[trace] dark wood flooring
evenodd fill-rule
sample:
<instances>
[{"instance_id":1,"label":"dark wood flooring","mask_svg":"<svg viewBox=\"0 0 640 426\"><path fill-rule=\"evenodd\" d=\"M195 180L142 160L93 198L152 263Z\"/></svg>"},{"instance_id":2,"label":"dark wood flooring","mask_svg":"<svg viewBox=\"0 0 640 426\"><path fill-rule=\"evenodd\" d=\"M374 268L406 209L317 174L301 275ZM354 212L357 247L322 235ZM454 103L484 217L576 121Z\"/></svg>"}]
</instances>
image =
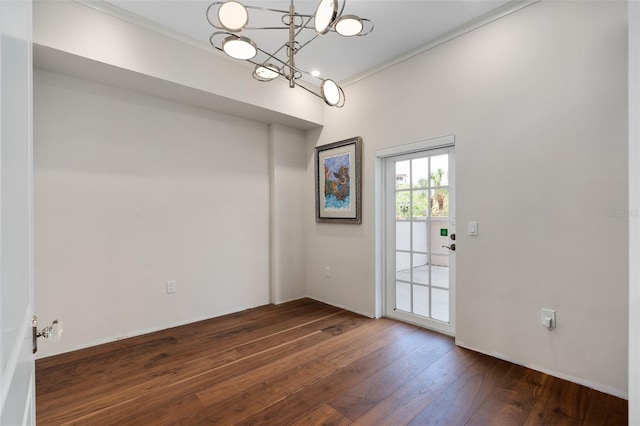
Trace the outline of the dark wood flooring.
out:
<instances>
[{"instance_id":1,"label":"dark wood flooring","mask_svg":"<svg viewBox=\"0 0 640 426\"><path fill-rule=\"evenodd\" d=\"M218 318L40 360L36 362L37 424L42 425L84 424L89 425L205 425L352 425L627 425L627 401L500 360L455 346L452 338L406 324L386 319L373 320L308 299L277 305L270 305Z\"/></svg>"}]
</instances>

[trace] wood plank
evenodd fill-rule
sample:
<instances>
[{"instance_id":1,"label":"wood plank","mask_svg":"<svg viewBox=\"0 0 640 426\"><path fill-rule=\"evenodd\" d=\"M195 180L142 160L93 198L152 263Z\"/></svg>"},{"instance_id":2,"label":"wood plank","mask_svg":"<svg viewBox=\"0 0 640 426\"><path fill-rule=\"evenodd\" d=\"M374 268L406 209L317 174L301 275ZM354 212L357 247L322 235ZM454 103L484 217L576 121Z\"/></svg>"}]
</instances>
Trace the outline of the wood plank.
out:
<instances>
[{"instance_id":1,"label":"wood plank","mask_svg":"<svg viewBox=\"0 0 640 426\"><path fill-rule=\"evenodd\" d=\"M524 424L538 396L542 393L545 384L549 377L548 375L513 364L502 381L473 415L467 424L471 426L498 425L520 425Z\"/></svg>"},{"instance_id":2,"label":"wood plank","mask_svg":"<svg viewBox=\"0 0 640 426\"><path fill-rule=\"evenodd\" d=\"M583 424L583 420L585 419L590 397L590 391L583 386L550 376L548 380L548 385L545 390L535 402L524 424L530 426L542 424L565 425L570 425Z\"/></svg>"},{"instance_id":3,"label":"wood plank","mask_svg":"<svg viewBox=\"0 0 640 426\"><path fill-rule=\"evenodd\" d=\"M591 396L588 410L583 424L587 425L620 426L628 425L628 401L594 390L591 390Z\"/></svg>"},{"instance_id":4,"label":"wood plank","mask_svg":"<svg viewBox=\"0 0 640 426\"><path fill-rule=\"evenodd\" d=\"M347 426L351 424L351 421L343 416L327 404L322 404L322 405L305 416L291 425L294 426L313 426L317 425L328 426Z\"/></svg>"},{"instance_id":5,"label":"wood plank","mask_svg":"<svg viewBox=\"0 0 640 426\"><path fill-rule=\"evenodd\" d=\"M493 390L496 385L505 375L511 365L507 362L481 354L477 361L468 368L464 373L413 420L408 424L413 425L444 425L465 424Z\"/></svg>"},{"instance_id":6,"label":"wood plank","mask_svg":"<svg viewBox=\"0 0 640 426\"><path fill-rule=\"evenodd\" d=\"M390 365L380 369L365 380L349 390L338 395L329 401L329 405L351 420L355 420L374 407L384 399L452 349L454 344L452 339L444 336L438 336L434 334L422 347L410 352Z\"/></svg>"},{"instance_id":7,"label":"wood plank","mask_svg":"<svg viewBox=\"0 0 640 426\"><path fill-rule=\"evenodd\" d=\"M462 348L456 347L391 394L361 417L355 421L353 425L405 425L415 418L443 392L465 371L479 359L479 354Z\"/></svg>"}]
</instances>

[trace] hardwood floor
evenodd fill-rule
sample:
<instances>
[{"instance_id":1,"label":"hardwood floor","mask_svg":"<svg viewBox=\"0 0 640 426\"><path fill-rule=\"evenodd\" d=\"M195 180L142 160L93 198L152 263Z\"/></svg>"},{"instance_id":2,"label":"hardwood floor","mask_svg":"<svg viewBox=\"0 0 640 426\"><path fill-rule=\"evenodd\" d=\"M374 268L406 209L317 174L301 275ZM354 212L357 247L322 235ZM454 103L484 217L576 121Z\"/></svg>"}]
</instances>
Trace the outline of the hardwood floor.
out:
<instances>
[{"instance_id":1,"label":"hardwood floor","mask_svg":"<svg viewBox=\"0 0 640 426\"><path fill-rule=\"evenodd\" d=\"M451 338L406 324L386 319L373 320L308 299L276 306L270 305L214 319L36 361L37 421L39 425L87 424L94 425L242 424L247 425L541 425L627 425L627 401L500 360L457 347Z\"/></svg>"}]
</instances>

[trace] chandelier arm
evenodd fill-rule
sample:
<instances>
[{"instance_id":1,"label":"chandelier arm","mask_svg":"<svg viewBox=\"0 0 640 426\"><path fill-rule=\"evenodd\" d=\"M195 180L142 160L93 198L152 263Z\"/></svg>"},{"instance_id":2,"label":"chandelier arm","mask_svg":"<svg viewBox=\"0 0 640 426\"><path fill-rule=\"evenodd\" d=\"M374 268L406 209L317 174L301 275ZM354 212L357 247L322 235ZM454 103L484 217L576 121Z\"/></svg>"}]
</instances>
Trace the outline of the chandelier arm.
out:
<instances>
[{"instance_id":1,"label":"chandelier arm","mask_svg":"<svg viewBox=\"0 0 640 426\"><path fill-rule=\"evenodd\" d=\"M343 0L342 5L342 6L339 12L336 16L335 21L337 21L342 15L344 11L346 4L346 0Z\"/></svg>"},{"instance_id":2,"label":"chandelier arm","mask_svg":"<svg viewBox=\"0 0 640 426\"><path fill-rule=\"evenodd\" d=\"M313 29L313 27L307 27L307 26L311 21L313 18L313 16L304 15L306 16L310 17L309 18L305 23L303 19L303 25L299 27L298 31L295 34L294 38L298 36L304 29ZM305 43L305 45L307 44L309 43ZM298 15L301 16L303 15Z\"/></svg>"},{"instance_id":3,"label":"chandelier arm","mask_svg":"<svg viewBox=\"0 0 640 426\"><path fill-rule=\"evenodd\" d=\"M216 5L218 5L223 3L225 2L219 1L217 2L211 3L208 7L205 14L206 18L210 25L217 29L224 30L224 28L217 25L213 23L209 17L209 13L211 8Z\"/></svg>"},{"instance_id":4,"label":"chandelier arm","mask_svg":"<svg viewBox=\"0 0 640 426\"><path fill-rule=\"evenodd\" d=\"M245 27L244 30L288 30L288 27L282 26L280 27Z\"/></svg>"},{"instance_id":5,"label":"chandelier arm","mask_svg":"<svg viewBox=\"0 0 640 426\"><path fill-rule=\"evenodd\" d=\"M303 25L298 27L299 28L297 32L293 35L293 41L295 41L295 37L296 37L305 29L313 29L313 27L307 27L307 26L311 21L313 18L313 16L309 16L309 18L305 23L304 21ZM315 39L320 34L316 34L316 35L296 49L296 53L298 52L305 46ZM274 53L274 55L278 53L281 49L287 45L287 43L283 46ZM299 70L297 70L303 72L305 71ZM299 16L303 16L301 15L296 15ZM310 75L312 74L306 73Z\"/></svg>"},{"instance_id":6,"label":"chandelier arm","mask_svg":"<svg viewBox=\"0 0 640 426\"><path fill-rule=\"evenodd\" d=\"M270 59L272 59L280 63L281 65L289 67L289 63L275 56L278 52L278 51L282 49L286 44L277 51L272 54L262 49L258 46L257 49L260 52L265 55ZM303 72L294 67L293 69L294 71L298 71ZM268 59L264 61L265 63Z\"/></svg>"},{"instance_id":7,"label":"chandelier arm","mask_svg":"<svg viewBox=\"0 0 640 426\"><path fill-rule=\"evenodd\" d=\"M282 13L287 14L290 12L287 10L275 9L263 7L247 5L245 5L245 8L249 9L266 11ZM218 3L225 3L223 2L215 2Z\"/></svg>"},{"instance_id":8,"label":"chandelier arm","mask_svg":"<svg viewBox=\"0 0 640 426\"><path fill-rule=\"evenodd\" d=\"M225 31L223 31L213 32L209 39L209 41L212 46L213 47L218 50L224 52L224 51L221 46L219 48L214 42L214 37L222 35L227 35L225 36L234 35L230 33Z\"/></svg>"},{"instance_id":9,"label":"chandelier arm","mask_svg":"<svg viewBox=\"0 0 640 426\"><path fill-rule=\"evenodd\" d=\"M295 63L293 66L287 61L285 61L264 50L257 46L257 50L269 58L263 61L259 64L251 60L246 60L255 65L261 65L266 62L270 59L276 61L284 67L289 68L290 72L292 76L296 73L303 74L314 78L318 80L323 80L319 77L315 76L309 72L295 66ZM290 81L289 77L286 73L283 72L279 73ZM293 77L295 81L300 77ZM217 47L215 47L219 50L223 50Z\"/></svg>"},{"instance_id":10,"label":"chandelier arm","mask_svg":"<svg viewBox=\"0 0 640 426\"><path fill-rule=\"evenodd\" d=\"M303 48L309 44L318 37L321 35L317 33L316 34L316 35L306 42L300 46L297 50L298 51L302 50Z\"/></svg>"},{"instance_id":11,"label":"chandelier arm","mask_svg":"<svg viewBox=\"0 0 640 426\"><path fill-rule=\"evenodd\" d=\"M305 85L298 83L297 86L318 97L319 98L324 100L324 99L321 95L310 89L305 86Z\"/></svg>"},{"instance_id":12,"label":"chandelier arm","mask_svg":"<svg viewBox=\"0 0 640 426\"><path fill-rule=\"evenodd\" d=\"M275 51L272 53L270 53L259 48L258 49L259 51L276 60L280 62L284 65L286 65L286 63L280 59L275 56L284 48L288 46L289 42L288 41L283 44Z\"/></svg>"},{"instance_id":13,"label":"chandelier arm","mask_svg":"<svg viewBox=\"0 0 640 426\"><path fill-rule=\"evenodd\" d=\"M296 52L295 45L295 11L294 0L291 0L289 11L289 35L288 50L287 55L289 59L289 69L295 69L295 56ZM295 81L294 74L292 71L289 81L289 88L295 88Z\"/></svg>"},{"instance_id":14,"label":"chandelier arm","mask_svg":"<svg viewBox=\"0 0 640 426\"><path fill-rule=\"evenodd\" d=\"M372 21L368 19L364 18L360 18L361 21L366 22L370 25L370 29L369 27L368 31L357 34L357 36L363 36L367 35L373 31L374 27L374 25Z\"/></svg>"},{"instance_id":15,"label":"chandelier arm","mask_svg":"<svg viewBox=\"0 0 640 426\"><path fill-rule=\"evenodd\" d=\"M294 28L299 28L297 32L294 34L293 39L295 42L295 38L301 33L303 29L308 28L307 26L310 22L313 16L308 15L304 15L298 14L294 12L293 13L287 12L287 15L291 18L306 17L310 18L305 23L303 19L303 25L299 26L294 24ZM259 49L261 52L276 60L280 62L284 65L289 65L275 56L284 48L290 44L290 41L288 41L283 44L273 53L269 53L261 49ZM285 29L290 30L290 27L277 27L277 29Z\"/></svg>"}]
</instances>

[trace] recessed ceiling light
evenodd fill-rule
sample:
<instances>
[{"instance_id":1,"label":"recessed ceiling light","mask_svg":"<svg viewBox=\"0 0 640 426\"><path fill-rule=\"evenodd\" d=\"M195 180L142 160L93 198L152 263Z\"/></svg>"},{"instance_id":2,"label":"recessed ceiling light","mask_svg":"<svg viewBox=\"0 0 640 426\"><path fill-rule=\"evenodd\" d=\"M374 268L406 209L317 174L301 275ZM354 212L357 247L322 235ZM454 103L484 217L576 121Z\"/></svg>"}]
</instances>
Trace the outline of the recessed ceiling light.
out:
<instances>
[{"instance_id":1,"label":"recessed ceiling light","mask_svg":"<svg viewBox=\"0 0 640 426\"><path fill-rule=\"evenodd\" d=\"M311 75L315 77L319 77L321 73L317 70L313 70L312 72L311 70Z\"/></svg>"}]
</instances>

